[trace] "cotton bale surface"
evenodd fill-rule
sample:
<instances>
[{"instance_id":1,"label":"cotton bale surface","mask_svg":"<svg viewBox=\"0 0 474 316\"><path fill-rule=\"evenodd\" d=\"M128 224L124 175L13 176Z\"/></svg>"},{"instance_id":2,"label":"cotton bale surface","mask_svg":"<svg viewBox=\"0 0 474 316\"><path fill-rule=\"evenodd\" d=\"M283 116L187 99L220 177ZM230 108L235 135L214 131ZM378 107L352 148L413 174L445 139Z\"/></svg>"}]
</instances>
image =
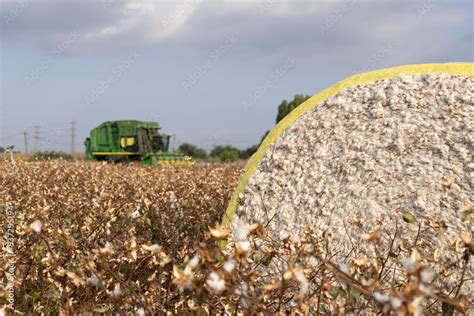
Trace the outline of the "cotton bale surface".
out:
<instances>
[{"instance_id":1,"label":"cotton bale surface","mask_svg":"<svg viewBox=\"0 0 474 316\"><path fill-rule=\"evenodd\" d=\"M342 262L374 251L373 246L364 244L361 236L377 229L383 232L379 246L384 253L390 246L392 237L397 234L395 246L404 256L403 250L417 248L423 258L432 258L434 253L440 253L441 258L433 268L439 273L444 266L452 266L454 271L442 281L452 288L459 280L462 269L462 250L452 246L459 243L460 234L472 235L472 218L466 215L472 212L473 200L474 163L472 158L474 121L473 91L474 63L436 64L410 65L375 71L350 77L317 94L293 111L270 132L255 155L249 160L246 172L234 194L224 218L224 224L247 222L259 222L265 225L274 239L283 239L289 236L297 241L308 228L319 234L330 232L333 243L334 260ZM463 288L463 293L473 293L473 262L466 271L468 280ZM239 206L239 194L244 197L243 204Z\"/></svg>"}]
</instances>

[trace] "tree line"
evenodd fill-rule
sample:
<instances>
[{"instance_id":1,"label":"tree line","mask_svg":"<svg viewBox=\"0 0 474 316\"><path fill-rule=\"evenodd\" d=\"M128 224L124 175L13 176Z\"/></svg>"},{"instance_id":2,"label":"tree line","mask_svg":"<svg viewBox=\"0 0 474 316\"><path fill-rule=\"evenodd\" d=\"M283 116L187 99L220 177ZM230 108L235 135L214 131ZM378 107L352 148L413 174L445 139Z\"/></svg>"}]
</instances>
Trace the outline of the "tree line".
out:
<instances>
[{"instance_id":1,"label":"tree line","mask_svg":"<svg viewBox=\"0 0 474 316\"><path fill-rule=\"evenodd\" d=\"M262 141L263 141L269 132L268 130L263 136L258 144L249 147L245 149L239 149L230 145L215 145L209 153L207 151L192 144L184 143L179 146L178 150L184 154L192 157L196 159L214 159L223 162L231 162L240 159L249 159L257 150ZM310 97L310 95L296 94L291 101L283 100L278 107L278 110L275 122L277 124L287 115Z\"/></svg>"}]
</instances>

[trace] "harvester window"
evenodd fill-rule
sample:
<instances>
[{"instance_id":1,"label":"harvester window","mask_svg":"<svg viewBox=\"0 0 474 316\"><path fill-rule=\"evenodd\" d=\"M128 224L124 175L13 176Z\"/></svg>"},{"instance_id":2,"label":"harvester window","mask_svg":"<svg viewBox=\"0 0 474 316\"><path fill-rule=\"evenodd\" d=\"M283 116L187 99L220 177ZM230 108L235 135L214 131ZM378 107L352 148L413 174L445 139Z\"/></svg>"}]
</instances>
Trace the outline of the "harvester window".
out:
<instances>
[{"instance_id":1,"label":"harvester window","mask_svg":"<svg viewBox=\"0 0 474 316\"><path fill-rule=\"evenodd\" d=\"M160 150L164 152L168 152L169 148L169 137L165 136L161 136L160 139Z\"/></svg>"},{"instance_id":2,"label":"harvester window","mask_svg":"<svg viewBox=\"0 0 474 316\"><path fill-rule=\"evenodd\" d=\"M120 141L121 143L121 147L124 148L132 146L135 144L135 139L132 137L122 137Z\"/></svg>"}]
</instances>

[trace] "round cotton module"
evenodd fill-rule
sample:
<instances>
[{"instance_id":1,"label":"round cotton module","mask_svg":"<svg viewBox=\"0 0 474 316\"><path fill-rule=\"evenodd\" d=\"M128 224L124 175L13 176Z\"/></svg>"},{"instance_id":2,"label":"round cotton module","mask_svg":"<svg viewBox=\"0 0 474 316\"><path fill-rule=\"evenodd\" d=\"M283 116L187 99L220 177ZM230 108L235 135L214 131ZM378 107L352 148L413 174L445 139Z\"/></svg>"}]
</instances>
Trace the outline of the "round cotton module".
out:
<instances>
[{"instance_id":1,"label":"round cotton module","mask_svg":"<svg viewBox=\"0 0 474 316\"><path fill-rule=\"evenodd\" d=\"M408 258L413 250L439 274L444 273L436 282L441 282L447 291L456 290L464 270L466 280L461 293L474 293L474 268L472 261L464 263L465 250L462 246L471 236L473 229L472 219L474 172L473 150L474 144L474 84L472 64L448 64L409 66L387 69L347 79L309 100L277 126L249 164L248 171L227 211L227 222L236 223L261 223L274 240L281 241L289 237L296 242L309 231L330 237L329 247L334 262L350 262L366 257L373 257L374 252L386 253L390 251L402 262L401 258ZM442 270L446 267L451 267L450 274Z\"/></svg>"}]
</instances>

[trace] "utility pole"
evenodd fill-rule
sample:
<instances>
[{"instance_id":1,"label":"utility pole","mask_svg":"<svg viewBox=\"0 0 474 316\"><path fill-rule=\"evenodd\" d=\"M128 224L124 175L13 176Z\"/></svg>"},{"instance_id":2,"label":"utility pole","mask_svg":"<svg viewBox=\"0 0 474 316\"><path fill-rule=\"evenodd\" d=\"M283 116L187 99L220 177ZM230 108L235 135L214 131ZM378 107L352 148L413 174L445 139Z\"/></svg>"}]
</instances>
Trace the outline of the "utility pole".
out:
<instances>
[{"instance_id":1,"label":"utility pole","mask_svg":"<svg viewBox=\"0 0 474 316\"><path fill-rule=\"evenodd\" d=\"M25 153L28 153L28 132L25 131L24 134L24 141Z\"/></svg>"},{"instance_id":2,"label":"utility pole","mask_svg":"<svg viewBox=\"0 0 474 316\"><path fill-rule=\"evenodd\" d=\"M34 127L33 125L34 131L35 148L35 152L37 152L39 151L40 137L40 126L36 125Z\"/></svg>"},{"instance_id":3,"label":"utility pole","mask_svg":"<svg viewBox=\"0 0 474 316\"><path fill-rule=\"evenodd\" d=\"M76 129L76 123L77 122L73 121L69 123L71 125L70 129L71 135L70 133L71 139L71 153L74 153L75 149L75 145Z\"/></svg>"}]
</instances>

